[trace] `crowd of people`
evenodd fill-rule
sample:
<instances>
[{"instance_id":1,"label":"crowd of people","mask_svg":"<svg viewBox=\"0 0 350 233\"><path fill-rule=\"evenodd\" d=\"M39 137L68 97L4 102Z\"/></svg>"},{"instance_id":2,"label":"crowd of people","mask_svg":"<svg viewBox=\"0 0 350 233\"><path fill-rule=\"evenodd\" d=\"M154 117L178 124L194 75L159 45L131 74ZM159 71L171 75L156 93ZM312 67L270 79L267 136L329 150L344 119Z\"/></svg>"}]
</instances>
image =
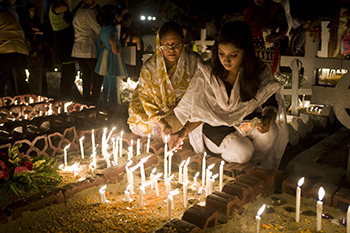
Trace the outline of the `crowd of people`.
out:
<instances>
[{"instance_id":1,"label":"crowd of people","mask_svg":"<svg viewBox=\"0 0 350 233\"><path fill-rule=\"evenodd\" d=\"M271 169L277 169L288 141L288 134L282 89L282 84L275 80L274 73L278 71L280 54L302 55L306 33L311 24L311 18L301 15L291 20L290 10L286 5L269 0L252 0L238 17L229 17L224 13L221 18L210 17L201 21L197 16L168 18L166 10L159 10L158 19L153 23L151 28L155 36L155 47L149 60L142 61L142 56L147 48L131 14L124 8L109 4L100 7L95 0L81 0L75 8L70 10L67 0L56 0L49 8L48 14L50 27L52 31L52 44L48 38L48 31L36 15L35 6L31 4L26 7L23 19L19 18L14 7L15 0L0 0L0 27L6 30L0 30L0 82L1 93L6 95L43 92L45 80L45 68L50 60L60 67L61 74L60 91L60 98L72 100L77 98L88 103L112 105L118 108L118 80L130 76L139 82L130 102L128 112L128 123L132 132L142 137L152 135L168 143L170 148L180 149L183 144L191 147L198 153L206 152L214 156L218 156L228 162L250 162ZM195 51L194 40L199 39L201 28L207 28L207 38L216 41L211 48L211 58L205 60ZM133 45L136 51L136 65L125 64L122 50ZM338 25L344 22L347 29L348 5L342 5L342 9L338 13ZM74 82L77 68L81 71L83 91L81 96ZM236 126L243 123L252 130L244 133ZM347 30L338 26L337 42ZM31 75L27 84L24 69L29 68ZM340 50L337 46L332 55L338 57ZM52 46L52 54L46 51Z\"/></svg>"}]
</instances>

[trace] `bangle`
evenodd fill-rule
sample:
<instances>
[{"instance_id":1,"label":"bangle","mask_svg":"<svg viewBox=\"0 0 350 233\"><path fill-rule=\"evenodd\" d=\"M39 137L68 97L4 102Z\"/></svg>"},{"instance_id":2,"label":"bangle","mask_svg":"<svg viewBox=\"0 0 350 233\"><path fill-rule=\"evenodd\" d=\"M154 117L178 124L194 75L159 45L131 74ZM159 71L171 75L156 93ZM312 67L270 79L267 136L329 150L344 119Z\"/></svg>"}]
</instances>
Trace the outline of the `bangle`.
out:
<instances>
[{"instance_id":1,"label":"bangle","mask_svg":"<svg viewBox=\"0 0 350 233\"><path fill-rule=\"evenodd\" d=\"M191 131L186 127L181 128L187 130L188 133L187 136L189 135Z\"/></svg>"}]
</instances>

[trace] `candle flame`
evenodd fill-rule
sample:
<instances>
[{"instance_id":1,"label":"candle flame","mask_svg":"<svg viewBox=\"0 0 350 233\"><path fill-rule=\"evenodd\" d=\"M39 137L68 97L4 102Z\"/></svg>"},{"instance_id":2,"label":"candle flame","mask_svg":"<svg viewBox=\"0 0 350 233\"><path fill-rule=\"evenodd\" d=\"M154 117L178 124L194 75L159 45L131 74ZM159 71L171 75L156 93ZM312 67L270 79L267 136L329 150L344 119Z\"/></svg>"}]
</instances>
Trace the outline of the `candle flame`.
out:
<instances>
[{"instance_id":1,"label":"candle flame","mask_svg":"<svg viewBox=\"0 0 350 233\"><path fill-rule=\"evenodd\" d=\"M163 174L164 173L162 173L160 173L155 176L158 180Z\"/></svg>"},{"instance_id":2,"label":"candle flame","mask_svg":"<svg viewBox=\"0 0 350 233\"><path fill-rule=\"evenodd\" d=\"M198 171L195 175L196 179L199 175L199 172Z\"/></svg>"},{"instance_id":3,"label":"candle flame","mask_svg":"<svg viewBox=\"0 0 350 233\"><path fill-rule=\"evenodd\" d=\"M212 164L208 166L207 169L210 170L216 165L214 164Z\"/></svg>"},{"instance_id":4,"label":"candle flame","mask_svg":"<svg viewBox=\"0 0 350 233\"><path fill-rule=\"evenodd\" d=\"M131 184L128 184L128 186L126 188L127 191L130 190Z\"/></svg>"},{"instance_id":5,"label":"candle flame","mask_svg":"<svg viewBox=\"0 0 350 233\"><path fill-rule=\"evenodd\" d=\"M141 160L142 163L148 162L146 161L152 156L150 155L146 157L142 159Z\"/></svg>"},{"instance_id":6,"label":"candle flame","mask_svg":"<svg viewBox=\"0 0 350 233\"><path fill-rule=\"evenodd\" d=\"M218 176L218 174L216 174L211 177L211 178L215 180Z\"/></svg>"},{"instance_id":7,"label":"candle flame","mask_svg":"<svg viewBox=\"0 0 350 233\"><path fill-rule=\"evenodd\" d=\"M203 157L206 157L207 153L205 151Z\"/></svg>"},{"instance_id":8,"label":"candle flame","mask_svg":"<svg viewBox=\"0 0 350 233\"><path fill-rule=\"evenodd\" d=\"M66 150L70 147L70 144L69 144L63 149Z\"/></svg>"},{"instance_id":9,"label":"candle flame","mask_svg":"<svg viewBox=\"0 0 350 233\"><path fill-rule=\"evenodd\" d=\"M182 167L186 161L187 160L183 160L180 165L180 167Z\"/></svg>"},{"instance_id":10,"label":"candle flame","mask_svg":"<svg viewBox=\"0 0 350 233\"><path fill-rule=\"evenodd\" d=\"M120 138L121 137L122 137L124 132L122 129L121 134Z\"/></svg>"},{"instance_id":11,"label":"candle flame","mask_svg":"<svg viewBox=\"0 0 350 233\"><path fill-rule=\"evenodd\" d=\"M148 136L149 140L151 136L149 133Z\"/></svg>"},{"instance_id":12,"label":"candle flame","mask_svg":"<svg viewBox=\"0 0 350 233\"><path fill-rule=\"evenodd\" d=\"M152 172L152 174L156 172L156 167L152 170L151 174Z\"/></svg>"},{"instance_id":13,"label":"candle flame","mask_svg":"<svg viewBox=\"0 0 350 233\"><path fill-rule=\"evenodd\" d=\"M173 196L179 194L179 190L177 189L172 191L171 192L170 190L169 195Z\"/></svg>"},{"instance_id":14,"label":"candle flame","mask_svg":"<svg viewBox=\"0 0 350 233\"><path fill-rule=\"evenodd\" d=\"M186 161L185 165L183 166L187 167L190 161L190 156Z\"/></svg>"},{"instance_id":15,"label":"candle flame","mask_svg":"<svg viewBox=\"0 0 350 233\"><path fill-rule=\"evenodd\" d=\"M134 145L133 144L133 139L131 139L130 146Z\"/></svg>"},{"instance_id":16,"label":"candle flame","mask_svg":"<svg viewBox=\"0 0 350 233\"><path fill-rule=\"evenodd\" d=\"M174 174L172 174L168 179L167 177L168 182L170 182L174 176Z\"/></svg>"},{"instance_id":17,"label":"candle flame","mask_svg":"<svg viewBox=\"0 0 350 233\"><path fill-rule=\"evenodd\" d=\"M324 197L325 193L325 192L324 188L321 186L319 189L318 194L318 198L321 202Z\"/></svg>"},{"instance_id":18,"label":"candle flame","mask_svg":"<svg viewBox=\"0 0 350 233\"><path fill-rule=\"evenodd\" d=\"M201 186L198 191L198 195L200 195L202 191L203 187Z\"/></svg>"},{"instance_id":19,"label":"candle flame","mask_svg":"<svg viewBox=\"0 0 350 233\"><path fill-rule=\"evenodd\" d=\"M298 187L301 187L303 185L305 178L303 177L299 179L298 183Z\"/></svg>"},{"instance_id":20,"label":"candle flame","mask_svg":"<svg viewBox=\"0 0 350 233\"><path fill-rule=\"evenodd\" d=\"M85 139L85 136L84 136L79 139L81 141Z\"/></svg>"},{"instance_id":21,"label":"candle flame","mask_svg":"<svg viewBox=\"0 0 350 233\"><path fill-rule=\"evenodd\" d=\"M222 159L221 164L223 167L225 163Z\"/></svg>"},{"instance_id":22,"label":"candle flame","mask_svg":"<svg viewBox=\"0 0 350 233\"><path fill-rule=\"evenodd\" d=\"M103 185L99 190L100 193L104 193L106 188L107 188L107 185Z\"/></svg>"},{"instance_id":23,"label":"candle flame","mask_svg":"<svg viewBox=\"0 0 350 233\"><path fill-rule=\"evenodd\" d=\"M124 166L128 167L134 162L131 160Z\"/></svg>"},{"instance_id":24,"label":"candle flame","mask_svg":"<svg viewBox=\"0 0 350 233\"><path fill-rule=\"evenodd\" d=\"M265 203L259 210L257 214L257 216L261 216L261 215L264 211L266 206Z\"/></svg>"}]
</instances>

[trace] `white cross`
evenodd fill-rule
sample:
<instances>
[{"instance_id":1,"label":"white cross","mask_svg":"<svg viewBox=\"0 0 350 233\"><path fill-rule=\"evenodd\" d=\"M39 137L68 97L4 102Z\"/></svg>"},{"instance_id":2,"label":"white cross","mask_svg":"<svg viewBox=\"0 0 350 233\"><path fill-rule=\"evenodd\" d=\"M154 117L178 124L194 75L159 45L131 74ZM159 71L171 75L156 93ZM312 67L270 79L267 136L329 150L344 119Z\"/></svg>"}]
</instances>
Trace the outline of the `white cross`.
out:
<instances>
[{"instance_id":1,"label":"white cross","mask_svg":"<svg viewBox=\"0 0 350 233\"><path fill-rule=\"evenodd\" d=\"M201 51L199 52L203 53L207 51L207 46L211 46L214 45L214 40L206 40L206 29L201 29L201 33L200 40L196 40L195 43L197 46L197 48L200 44L200 47Z\"/></svg>"}]
</instances>

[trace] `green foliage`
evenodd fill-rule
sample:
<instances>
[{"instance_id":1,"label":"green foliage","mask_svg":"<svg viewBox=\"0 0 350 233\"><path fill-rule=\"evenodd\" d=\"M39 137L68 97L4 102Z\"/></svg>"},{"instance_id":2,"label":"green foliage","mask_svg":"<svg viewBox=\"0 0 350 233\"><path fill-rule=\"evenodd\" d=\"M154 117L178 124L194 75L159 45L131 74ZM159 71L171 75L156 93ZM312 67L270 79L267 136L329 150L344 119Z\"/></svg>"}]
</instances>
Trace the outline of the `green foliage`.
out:
<instances>
[{"instance_id":1,"label":"green foliage","mask_svg":"<svg viewBox=\"0 0 350 233\"><path fill-rule=\"evenodd\" d=\"M5 152L0 154L0 199L6 199L11 196L23 197L27 193L44 190L46 188L57 185L61 181L61 177L58 173L58 169L56 166L56 160L48 158L44 155L32 157L20 153L19 150L22 144L16 144L9 148L7 155Z\"/></svg>"}]
</instances>

